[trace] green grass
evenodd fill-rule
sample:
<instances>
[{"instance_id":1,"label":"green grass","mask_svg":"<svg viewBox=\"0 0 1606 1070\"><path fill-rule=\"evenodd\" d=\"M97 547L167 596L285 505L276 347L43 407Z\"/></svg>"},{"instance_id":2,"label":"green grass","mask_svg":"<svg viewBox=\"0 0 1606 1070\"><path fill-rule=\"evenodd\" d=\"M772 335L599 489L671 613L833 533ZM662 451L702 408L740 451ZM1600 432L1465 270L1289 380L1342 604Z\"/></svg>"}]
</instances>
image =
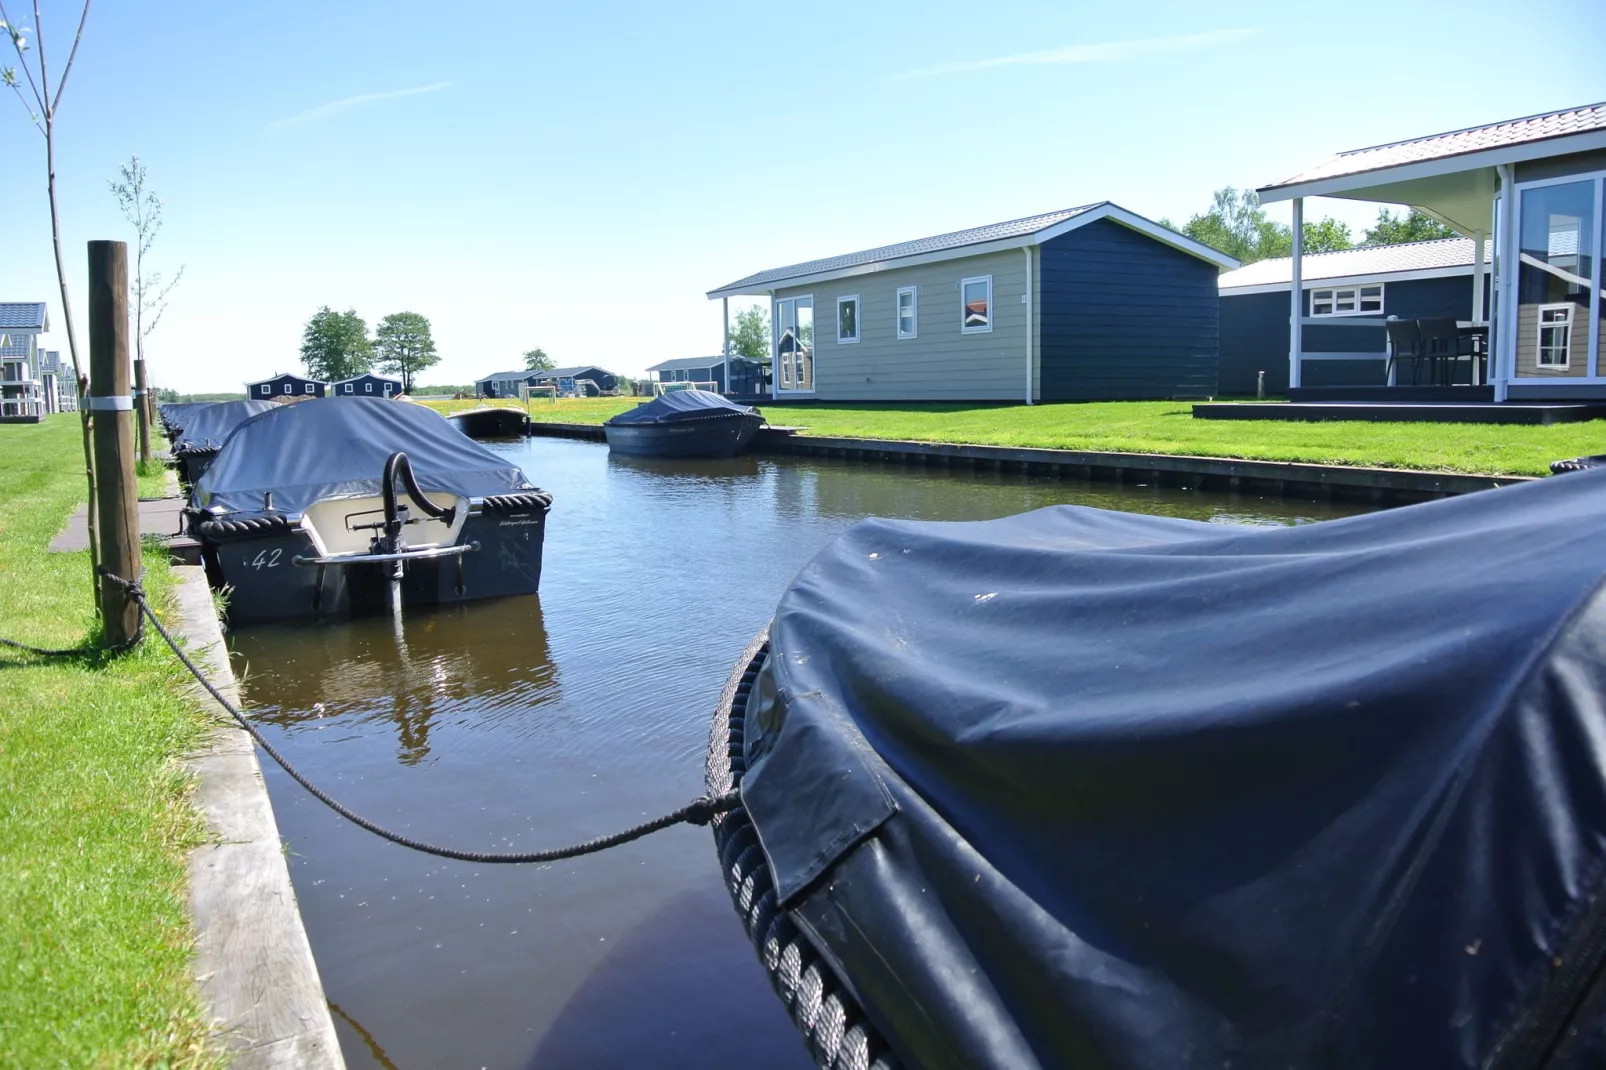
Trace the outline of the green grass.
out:
<instances>
[{"instance_id":1,"label":"green grass","mask_svg":"<svg viewBox=\"0 0 1606 1070\"><path fill-rule=\"evenodd\" d=\"M1606 451L1606 420L1546 427L1447 423L1283 422L1193 420L1190 402L1092 402L1028 406L949 403L774 405L765 411L772 422L806 426L811 435L1240 458L1501 475L1544 475L1551 460ZM597 398L532 404L530 412L536 421L598 423L636 403L629 398Z\"/></svg>"},{"instance_id":2,"label":"green grass","mask_svg":"<svg viewBox=\"0 0 1606 1070\"><path fill-rule=\"evenodd\" d=\"M0 650L0 1067L214 1066L222 1059L208 1044L204 1011L191 976L192 933L187 904L185 852L204 837L204 824L188 800L189 784L178 760L202 739L207 721L184 697L182 671L165 647L152 643L120 659L48 661ZM67 414L33 426L0 426L0 634L38 645L67 648L94 636L88 553L50 554L44 547L86 493L77 418ZM158 606L169 598L172 572L160 557L146 555L147 586ZM160 474L141 479L144 494L158 489Z\"/></svg>"}]
</instances>

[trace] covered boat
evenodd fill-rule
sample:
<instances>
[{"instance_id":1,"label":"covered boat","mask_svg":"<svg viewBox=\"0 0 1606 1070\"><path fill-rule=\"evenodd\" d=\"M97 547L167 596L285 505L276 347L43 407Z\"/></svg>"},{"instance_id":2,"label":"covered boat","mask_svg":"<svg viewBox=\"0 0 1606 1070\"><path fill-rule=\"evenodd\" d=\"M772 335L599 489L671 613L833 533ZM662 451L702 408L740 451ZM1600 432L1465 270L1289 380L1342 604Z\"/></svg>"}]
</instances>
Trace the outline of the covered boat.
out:
<instances>
[{"instance_id":1,"label":"covered boat","mask_svg":"<svg viewBox=\"0 0 1606 1070\"><path fill-rule=\"evenodd\" d=\"M189 413L202 409L218 402L172 402L159 404L157 408L158 417L169 439L177 436L184 428Z\"/></svg>"},{"instance_id":2,"label":"covered boat","mask_svg":"<svg viewBox=\"0 0 1606 1070\"><path fill-rule=\"evenodd\" d=\"M696 458L700 457L719 458L732 456L745 448L764 420L758 409L735 403L716 393L694 389L666 393L608 420L603 427L610 450L627 455Z\"/></svg>"},{"instance_id":3,"label":"covered boat","mask_svg":"<svg viewBox=\"0 0 1606 1070\"><path fill-rule=\"evenodd\" d=\"M172 454L178 468L180 478L186 487L193 488L217 455L223 443L235 428L252 417L277 408L273 402L260 400L240 400L207 404L203 403L176 415L175 419L182 420L182 428L172 442Z\"/></svg>"},{"instance_id":4,"label":"covered boat","mask_svg":"<svg viewBox=\"0 0 1606 1070\"><path fill-rule=\"evenodd\" d=\"M456 429L472 438L481 439L494 439L519 437L526 434L528 419L525 413L517 409L501 407L482 407L449 414L446 418Z\"/></svg>"},{"instance_id":5,"label":"covered boat","mask_svg":"<svg viewBox=\"0 0 1606 1070\"><path fill-rule=\"evenodd\" d=\"M710 789L739 785L743 808L715 822L728 885L779 991L825 1065L1154 1068L1289 1067L1578 1068L1606 1065L1606 476L1599 469L1387 512L1291 528L1250 528L1059 507L986 523L862 522L812 560L782 597L768 635L729 684L709 752Z\"/></svg>"},{"instance_id":6,"label":"covered boat","mask_svg":"<svg viewBox=\"0 0 1606 1070\"><path fill-rule=\"evenodd\" d=\"M200 540L212 582L231 588L228 612L233 623L316 615L338 615L537 592L540 578L545 519L552 498L529 482L518 466L455 431L442 416L427 407L366 398L341 399L274 408L236 428L195 490L191 533Z\"/></svg>"}]
</instances>

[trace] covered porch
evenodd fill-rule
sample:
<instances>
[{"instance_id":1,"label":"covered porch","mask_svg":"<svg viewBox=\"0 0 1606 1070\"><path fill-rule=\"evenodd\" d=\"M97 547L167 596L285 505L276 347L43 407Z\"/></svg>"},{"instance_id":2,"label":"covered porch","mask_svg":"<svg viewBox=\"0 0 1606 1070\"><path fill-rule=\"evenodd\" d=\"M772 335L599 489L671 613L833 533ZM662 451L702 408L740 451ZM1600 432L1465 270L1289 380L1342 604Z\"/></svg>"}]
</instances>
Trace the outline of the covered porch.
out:
<instances>
[{"instance_id":1,"label":"covered porch","mask_svg":"<svg viewBox=\"0 0 1606 1070\"><path fill-rule=\"evenodd\" d=\"M1297 412L1304 405L1403 406L1398 418L1421 419L1421 406L1444 405L1464 409L1518 404L1536 406L1533 423L1605 415L1606 367L1601 366L1603 195L1606 190L1606 104L1599 104L1342 153L1315 168L1259 190L1261 201L1292 201L1293 239L1289 329L1289 398L1281 418L1343 418ZM1370 306L1366 292L1308 288L1302 279L1304 199L1311 196L1411 205L1475 241L1471 318L1453 323L1407 323L1386 316L1381 296ZM1367 360L1375 368L1380 357L1387 360L1385 381L1367 385L1306 387L1303 374L1314 361ZM1306 330L1352 331L1357 344L1313 351L1306 346ZM1315 301L1350 302L1339 319L1333 307L1312 308ZM1368 418L1388 418L1388 408Z\"/></svg>"}]
</instances>

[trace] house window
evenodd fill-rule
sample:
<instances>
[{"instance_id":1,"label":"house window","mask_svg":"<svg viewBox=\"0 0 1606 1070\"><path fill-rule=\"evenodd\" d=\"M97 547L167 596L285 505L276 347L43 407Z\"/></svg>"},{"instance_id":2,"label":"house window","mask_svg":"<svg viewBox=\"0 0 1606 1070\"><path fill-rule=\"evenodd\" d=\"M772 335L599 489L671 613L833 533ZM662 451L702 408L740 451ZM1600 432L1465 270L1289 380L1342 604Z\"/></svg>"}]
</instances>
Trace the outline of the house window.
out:
<instances>
[{"instance_id":1,"label":"house window","mask_svg":"<svg viewBox=\"0 0 1606 1070\"><path fill-rule=\"evenodd\" d=\"M1540 307L1538 311L1537 366L1550 368L1568 368L1569 362L1573 304L1568 303Z\"/></svg>"},{"instance_id":2,"label":"house window","mask_svg":"<svg viewBox=\"0 0 1606 1070\"><path fill-rule=\"evenodd\" d=\"M307 383L304 387L304 393L310 395L315 394L315 384L311 383Z\"/></svg>"},{"instance_id":3,"label":"house window","mask_svg":"<svg viewBox=\"0 0 1606 1070\"><path fill-rule=\"evenodd\" d=\"M979 333L992 331L991 313L993 281L991 275L964 279L961 281L962 307L962 333Z\"/></svg>"},{"instance_id":4,"label":"house window","mask_svg":"<svg viewBox=\"0 0 1606 1070\"><path fill-rule=\"evenodd\" d=\"M367 393L371 393L373 385L371 381L364 384L366 394Z\"/></svg>"},{"instance_id":5,"label":"house window","mask_svg":"<svg viewBox=\"0 0 1606 1070\"><path fill-rule=\"evenodd\" d=\"M1383 284L1311 290L1311 316L1316 317L1378 314L1383 311Z\"/></svg>"},{"instance_id":6,"label":"house window","mask_svg":"<svg viewBox=\"0 0 1606 1070\"><path fill-rule=\"evenodd\" d=\"M860 341L859 326L859 299L858 295L837 298L838 343L856 343Z\"/></svg>"},{"instance_id":7,"label":"house window","mask_svg":"<svg viewBox=\"0 0 1606 1070\"><path fill-rule=\"evenodd\" d=\"M344 384L344 393L350 394L354 392L354 388L353 384Z\"/></svg>"},{"instance_id":8,"label":"house window","mask_svg":"<svg viewBox=\"0 0 1606 1070\"><path fill-rule=\"evenodd\" d=\"M913 285L897 289L896 304L896 333L898 339L909 339L917 337L917 289Z\"/></svg>"},{"instance_id":9,"label":"house window","mask_svg":"<svg viewBox=\"0 0 1606 1070\"><path fill-rule=\"evenodd\" d=\"M293 383L286 382L283 387L283 393L287 395L293 393Z\"/></svg>"},{"instance_id":10,"label":"house window","mask_svg":"<svg viewBox=\"0 0 1606 1070\"><path fill-rule=\"evenodd\" d=\"M264 396L269 396L271 393L271 384L262 384L260 387L260 393Z\"/></svg>"}]
</instances>

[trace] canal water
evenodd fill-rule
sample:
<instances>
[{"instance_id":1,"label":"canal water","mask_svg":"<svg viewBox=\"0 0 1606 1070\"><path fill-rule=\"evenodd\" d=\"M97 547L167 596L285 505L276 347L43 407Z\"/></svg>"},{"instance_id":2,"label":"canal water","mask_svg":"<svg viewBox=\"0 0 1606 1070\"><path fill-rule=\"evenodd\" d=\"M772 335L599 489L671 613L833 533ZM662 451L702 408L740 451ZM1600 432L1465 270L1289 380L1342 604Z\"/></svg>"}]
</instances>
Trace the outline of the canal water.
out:
<instances>
[{"instance_id":1,"label":"canal water","mask_svg":"<svg viewBox=\"0 0 1606 1070\"><path fill-rule=\"evenodd\" d=\"M949 520L994 518L1061 502L1226 522L1299 523L1361 511L1360 507L1030 477L785 458L666 462L612 458L603 445L541 438L499 446L552 494L541 595L409 615L399 629L388 619L241 630L230 638L247 705L272 740L309 775L358 812L417 838L474 850L527 850L572 843L670 811L698 794L710 714L737 653L765 623L790 577L833 537L867 515ZM722 886L708 830L680 827L599 855L546 866L485 866L443 861L389 844L344 822L264 760L264 769L313 950L350 1067L593 1068L806 1068L811 1064L758 966Z\"/></svg>"}]
</instances>

